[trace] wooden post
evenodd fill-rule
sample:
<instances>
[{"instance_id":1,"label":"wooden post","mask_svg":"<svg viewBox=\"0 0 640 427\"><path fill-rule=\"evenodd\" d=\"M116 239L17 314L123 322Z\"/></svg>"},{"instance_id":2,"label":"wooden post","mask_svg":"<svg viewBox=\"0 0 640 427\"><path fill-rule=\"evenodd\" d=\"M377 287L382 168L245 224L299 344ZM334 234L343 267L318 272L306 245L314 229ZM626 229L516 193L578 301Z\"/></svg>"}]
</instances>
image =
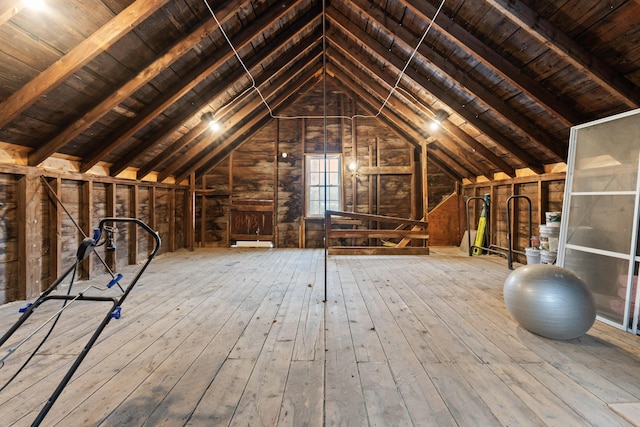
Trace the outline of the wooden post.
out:
<instances>
[{"instance_id":1,"label":"wooden post","mask_svg":"<svg viewBox=\"0 0 640 427\"><path fill-rule=\"evenodd\" d=\"M148 225L152 230L157 231L156 226L156 211L155 207L156 203L156 188L153 184L149 189L149 198L148 205L149 217L149 221ZM152 247L153 247L154 241L153 237L149 235L148 239L149 243L148 244L148 252L150 252Z\"/></svg>"},{"instance_id":2,"label":"wooden post","mask_svg":"<svg viewBox=\"0 0 640 427\"><path fill-rule=\"evenodd\" d=\"M272 228L274 233L273 244L276 249L279 246L278 229L279 220L278 217L278 197L279 185L278 172L279 168L278 157L279 137L279 133L280 123L279 119L275 119L275 129L274 156L274 184L273 201L274 199L273 209L274 209L272 217L273 224Z\"/></svg>"},{"instance_id":3,"label":"wooden post","mask_svg":"<svg viewBox=\"0 0 640 427\"><path fill-rule=\"evenodd\" d=\"M175 188L171 188L169 194L169 233L168 252L175 252L175 223L176 217L175 213L176 201L176 197Z\"/></svg>"},{"instance_id":4,"label":"wooden post","mask_svg":"<svg viewBox=\"0 0 640 427\"><path fill-rule=\"evenodd\" d=\"M32 175L21 176L18 182L18 282L16 292L16 299L24 299L37 296L41 290L41 267L40 262L42 250L42 240L41 229L37 219L42 217L40 202L40 180L38 176Z\"/></svg>"},{"instance_id":5,"label":"wooden post","mask_svg":"<svg viewBox=\"0 0 640 427\"><path fill-rule=\"evenodd\" d=\"M93 205L93 181L87 181L82 183L82 191L79 211L80 213L80 220L79 224L80 226L88 237L92 237ZM87 279L91 278L93 266L93 256L88 256L80 265L78 277L80 279Z\"/></svg>"},{"instance_id":6,"label":"wooden post","mask_svg":"<svg viewBox=\"0 0 640 427\"><path fill-rule=\"evenodd\" d=\"M116 217L116 183L109 183L106 187L106 213L105 211L107 217ZM112 251L106 251L106 246L107 245L103 246L105 255L105 260L109 268L113 271L117 271L117 259L116 252Z\"/></svg>"},{"instance_id":7,"label":"wooden post","mask_svg":"<svg viewBox=\"0 0 640 427\"><path fill-rule=\"evenodd\" d=\"M423 220L428 221L429 208L428 185L428 146L426 141L421 143L421 172L422 178L421 185L422 183L423 213Z\"/></svg>"},{"instance_id":8,"label":"wooden post","mask_svg":"<svg viewBox=\"0 0 640 427\"><path fill-rule=\"evenodd\" d=\"M189 183L190 187L188 192L188 196L186 202L187 204L185 226L185 234L187 242L187 246L190 251L194 251L195 247L195 173L192 172L190 176Z\"/></svg>"},{"instance_id":9,"label":"wooden post","mask_svg":"<svg viewBox=\"0 0 640 427\"><path fill-rule=\"evenodd\" d=\"M49 181L49 185L54 193L55 197L49 197L49 202L48 206L49 212L49 224L48 228L49 232L49 282L51 283L59 277L62 271L62 241L61 237L62 223L62 209L57 200L61 197L61 193L62 181L60 176Z\"/></svg>"},{"instance_id":10,"label":"wooden post","mask_svg":"<svg viewBox=\"0 0 640 427\"><path fill-rule=\"evenodd\" d=\"M206 247L206 224L207 206L208 202L207 197L204 191L200 193L200 230L199 241L201 247ZM206 175L202 175L202 185L201 190L206 190Z\"/></svg>"},{"instance_id":11,"label":"wooden post","mask_svg":"<svg viewBox=\"0 0 640 427\"><path fill-rule=\"evenodd\" d=\"M488 224L489 224L490 235L487 236L487 248L494 244L497 244L497 203L496 186L491 184L489 193L490 195L490 200L489 211L488 213L490 216Z\"/></svg>"},{"instance_id":12,"label":"wooden post","mask_svg":"<svg viewBox=\"0 0 640 427\"><path fill-rule=\"evenodd\" d=\"M537 183L537 201L538 213L537 217L538 221L538 225L542 224L546 224L546 220L545 213L548 209L549 195L549 183L545 181L544 183L540 178Z\"/></svg>"},{"instance_id":13,"label":"wooden post","mask_svg":"<svg viewBox=\"0 0 640 427\"><path fill-rule=\"evenodd\" d=\"M128 259L128 264L135 265L138 261L138 226L135 224L129 224L129 236ZM134 184L130 189L130 213L132 218L138 218L139 212L139 188L138 184Z\"/></svg>"},{"instance_id":14,"label":"wooden post","mask_svg":"<svg viewBox=\"0 0 640 427\"><path fill-rule=\"evenodd\" d=\"M352 120L352 127L351 131L352 139L352 147L353 159L356 163L356 167L358 167L358 154L357 123L357 119L355 116ZM357 170L352 172L351 183L352 181L353 212L357 212L358 201L357 196L358 193L357 188ZM355 114L357 105L355 98L353 101L354 114Z\"/></svg>"}]
</instances>

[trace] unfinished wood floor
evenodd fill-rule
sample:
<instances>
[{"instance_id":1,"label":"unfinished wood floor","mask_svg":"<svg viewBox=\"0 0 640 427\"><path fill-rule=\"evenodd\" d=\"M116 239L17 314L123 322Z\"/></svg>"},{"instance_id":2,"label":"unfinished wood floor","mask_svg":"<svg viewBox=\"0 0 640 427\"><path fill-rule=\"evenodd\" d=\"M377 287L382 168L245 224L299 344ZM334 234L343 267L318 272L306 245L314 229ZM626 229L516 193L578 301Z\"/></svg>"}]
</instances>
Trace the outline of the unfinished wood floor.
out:
<instances>
[{"instance_id":1,"label":"unfinished wood floor","mask_svg":"<svg viewBox=\"0 0 640 427\"><path fill-rule=\"evenodd\" d=\"M259 426L447 426L509 426L532 425L569 426L631 426L640 411L640 347L638 338L597 322L585 337L565 342L548 340L520 329L505 310L501 288L509 272L503 259L470 258L459 252L435 249L431 256L337 256L328 259L328 301L324 304L324 263L322 250L201 250L162 255L153 262L123 306L123 318L111 322L45 420L43 425L86 426L216 426L220 425ZM56 330L24 372L0 394L1 425L29 425L102 316L105 308L79 302L66 311ZM2 384L40 339L31 339L8 359L0 372ZM19 303L0 307L2 333L16 320ZM37 311L38 320L46 319L58 308L49 306ZM84 288L87 282L76 284L76 289Z\"/></svg>"}]
</instances>

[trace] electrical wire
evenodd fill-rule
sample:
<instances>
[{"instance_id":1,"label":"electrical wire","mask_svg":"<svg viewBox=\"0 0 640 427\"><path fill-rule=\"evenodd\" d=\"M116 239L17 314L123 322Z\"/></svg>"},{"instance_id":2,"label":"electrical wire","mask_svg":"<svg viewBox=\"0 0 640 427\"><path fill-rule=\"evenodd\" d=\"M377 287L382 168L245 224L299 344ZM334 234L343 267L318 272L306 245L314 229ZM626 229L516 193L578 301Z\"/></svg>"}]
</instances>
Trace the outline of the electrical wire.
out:
<instances>
[{"instance_id":1,"label":"electrical wire","mask_svg":"<svg viewBox=\"0 0 640 427\"><path fill-rule=\"evenodd\" d=\"M18 348L45 326L49 321L54 320L51 326L46 334L24 362L0 389L0 393L21 373L49 338L59 320L62 313L67 305L67 300L64 300L61 308L57 312L38 328L30 334L17 345L9 349L6 355L0 359L0 368L4 367L4 361ZM72 276L70 282L67 292L67 296L70 295L76 275L77 268L80 261L76 261L72 272Z\"/></svg>"},{"instance_id":2,"label":"electrical wire","mask_svg":"<svg viewBox=\"0 0 640 427\"><path fill-rule=\"evenodd\" d=\"M255 91L269 112L270 117L277 119L340 119L354 120L356 118L376 118L380 115L395 91L401 87L399 85L409 65L428 34L444 5L446 0L442 0L433 17L429 23L398 76L396 82L378 110L375 115L366 115L356 114L349 116L336 115L336 116L324 114L321 116L287 116L275 115L264 96L258 87L254 78L231 41L207 0L203 0L206 6L216 23L227 43L230 47L240 64L251 81L251 86L248 88L222 108L225 109L236 101L240 97L251 91ZM322 29L323 51L323 74L326 73L326 61L325 57L326 53L326 34L325 17L326 13L323 1L323 20Z\"/></svg>"},{"instance_id":3,"label":"electrical wire","mask_svg":"<svg viewBox=\"0 0 640 427\"><path fill-rule=\"evenodd\" d=\"M42 182L45 184L49 191L48 192L49 197L53 198L62 208L74 225L84 238L88 237L84 231L75 220L60 199L54 190L47 181L43 175L40 176ZM101 257L99 253L95 252L95 254L112 278L115 278L115 274L110 268L107 264L105 260Z\"/></svg>"}]
</instances>

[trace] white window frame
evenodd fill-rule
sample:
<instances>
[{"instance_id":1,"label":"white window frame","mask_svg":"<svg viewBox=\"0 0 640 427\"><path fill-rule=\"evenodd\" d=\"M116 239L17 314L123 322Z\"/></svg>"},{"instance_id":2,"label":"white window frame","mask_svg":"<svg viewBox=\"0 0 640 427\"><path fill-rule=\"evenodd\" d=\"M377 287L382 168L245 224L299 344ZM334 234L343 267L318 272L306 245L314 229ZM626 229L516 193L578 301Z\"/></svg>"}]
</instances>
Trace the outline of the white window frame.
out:
<instances>
[{"instance_id":1,"label":"white window frame","mask_svg":"<svg viewBox=\"0 0 640 427\"><path fill-rule=\"evenodd\" d=\"M327 154L325 159L325 155L307 155L305 164L306 168L305 177L305 187L306 201L305 211L307 217L324 217L325 210L342 210L342 159L340 154ZM325 188L326 186L326 205L325 202ZM325 187L325 181L329 182Z\"/></svg>"}]
</instances>

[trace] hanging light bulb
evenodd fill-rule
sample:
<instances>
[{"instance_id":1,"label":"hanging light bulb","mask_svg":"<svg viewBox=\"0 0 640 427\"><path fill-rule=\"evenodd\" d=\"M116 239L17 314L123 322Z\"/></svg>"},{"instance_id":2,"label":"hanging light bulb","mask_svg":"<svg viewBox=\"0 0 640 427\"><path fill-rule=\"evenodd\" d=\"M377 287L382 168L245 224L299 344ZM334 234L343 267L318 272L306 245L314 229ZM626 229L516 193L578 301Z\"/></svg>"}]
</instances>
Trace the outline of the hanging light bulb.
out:
<instances>
[{"instance_id":1,"label":"hanging light bulb","mask_svg":"<svg viewBox=\"0 0 640 427\"><path fill-rule=\"evenodd\" d=\"M216 132L220 130L221 129L221 125L216 121L215 120L211 120L209 123L209 127L212 131Z\"/></svg>"},{"instance_id":2,"label":"hanging light bulb","mask_svg":"<svg viewBox=\"0 0 640 427\"><path fill-rule=\"evenodd\" d=\"M357 164L355 160L351 160L347 167L349 171L354 172L357 168Z\"/></svg>"},{"instance_id":3,"label":"hanging light bulb","mask_svg":"<svg viewBox=\"0 0 640 427\"><path fill-rule=\"evenodd\" d=\"M214 116L212 112L206 112L201 116L201 120L207 124L211 130L215 132L219 131L221 127L219 123L214 119Z\"/></svg>"},{"instance_id":4,"label":"hanging light bulb","mask_svg":"<svg viewBox=\"0 0 640 427\"><path fill-rule=\"evenodd\" d=\"M435 117L432 121L429 126L430 130L433 132L437 131L440 127L442 122L448 118L449 114L448 112L442 109L438 109L440 110L435 111Z\"/></svg>"}]
</instances>

